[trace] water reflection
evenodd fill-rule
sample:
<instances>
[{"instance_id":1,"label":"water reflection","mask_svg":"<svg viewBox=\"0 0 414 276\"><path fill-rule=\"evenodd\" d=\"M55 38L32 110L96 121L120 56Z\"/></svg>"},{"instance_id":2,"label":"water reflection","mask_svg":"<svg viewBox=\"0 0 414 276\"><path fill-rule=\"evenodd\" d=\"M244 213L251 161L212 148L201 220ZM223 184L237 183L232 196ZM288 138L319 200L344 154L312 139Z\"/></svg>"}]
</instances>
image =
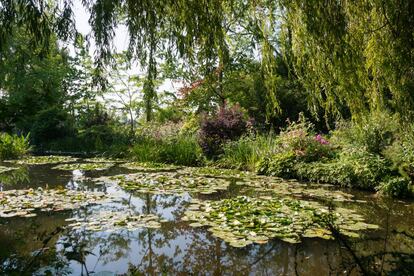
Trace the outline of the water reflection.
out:
<instances>
[{"instance_id":1,"label":"water reflection","mask_svg":"<svg viewBox=\"0 0 414 276\"><path fill-rule=\"evenodd\" d=\"M70 172L51 170L49 166L32 166L23 170L26 176L21 178L9 176L0 179L6 189L43 186L56 187L61 186L70 189L80 189L106 192L118 196L118 201L101 206L95 206L63 213L43 213L33 218L0 219L0 272L6 275L43 274L62 275L93 275L99 273L111 275L168 274L178 275L199 274L218 275L227 274L254 275L320 275L339 274L354 275L363 273L379 275L394 272L400 275L409 275L414 269L413 261L414 257L414 203L371 199L369 194L355 193L358 198L365 199L368 203L343 203L356 209L373 223L382 226L379 231L371 232L362 239L338 239L334 241L315 239L305 239L303 243L291 245L274 239L266 245L251 245L240 249L231 247L202 228L193 228L180 220L192 197L203 199L214 199L233 196L239 192L240 186L232 185L228 191L213 195L194 195L175 196L127 193L117 186L107 185L97 185L88 178L97 176L116 174L125 171L117 168L97 173ZM73 217L92 217L102 209L115 210L137 214L154 214L165 220L160 229L142 229L131 231L101 232L61 229L69 223L64 220Z\"/></svg>"},{"instance_id":2,"label":"water reflection","mask_svg":"<svg viewBox=\"0 0 414 276\"><path fill-rule=\"evenodd\" d=\"M29 182L29 171L27 167L23 166L17 169L9 171L4 173L0 173L0 191L8 190L11 186L12 187L27 185Z\"/></svg>"}]
</instances>

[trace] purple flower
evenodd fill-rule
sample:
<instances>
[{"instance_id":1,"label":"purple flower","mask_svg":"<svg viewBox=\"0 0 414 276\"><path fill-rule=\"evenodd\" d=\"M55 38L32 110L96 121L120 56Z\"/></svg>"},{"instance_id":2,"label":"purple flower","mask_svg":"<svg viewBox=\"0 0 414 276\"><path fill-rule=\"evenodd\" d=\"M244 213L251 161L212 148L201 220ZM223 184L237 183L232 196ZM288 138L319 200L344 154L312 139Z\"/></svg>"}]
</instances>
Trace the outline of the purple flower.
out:
<instances>
[{"instance_id":1,"label":"purple flower","mask_svg":"<svg viewBox=\"0 0 414 276\"><path fill-rule=\"evenodd\" d=\"M321 136L323 135L317 134L319 135L316 135L314 139L318 142L323 145L326 145L330 143L325 139Z\"/></svg>"}]
</instances>

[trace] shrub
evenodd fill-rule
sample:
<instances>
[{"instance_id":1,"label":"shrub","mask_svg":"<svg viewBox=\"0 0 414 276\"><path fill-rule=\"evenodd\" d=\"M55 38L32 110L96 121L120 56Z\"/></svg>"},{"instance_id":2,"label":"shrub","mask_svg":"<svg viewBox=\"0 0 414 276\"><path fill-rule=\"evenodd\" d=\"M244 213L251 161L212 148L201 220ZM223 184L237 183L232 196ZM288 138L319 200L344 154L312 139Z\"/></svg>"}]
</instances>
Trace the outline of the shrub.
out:
<instances>
[{"instance_id":1,"label":"shrub","mask_svg":"<svg viewBox=\"0 0 414 276\"><path fill-rule=\"evenodd\" d=\"M340 153L338 158L332 160L328 160L317 162L307 163L300 163L295 166L295 170L299 178L304 180L322 182L360 188L363 189L373 190L384 177L391 174L392 172L389 167L389 163L383 158L378 155L373 154L362 148L346 148Z\"/></svg>"},{"instance_id":2,"label":"shrub","mask_svg":"<svg viewBox=\"0 0 414 276\"><path fill-rule=\"evenodd\" d=\"M203 118L201 122L201 128L199 132L199 143L205 155L210 158L216 157L223 152L223 146L226 142L237 139L243 135L246 131L247 121L242 111L238 105L236 105L230 108L226 107L220 107L216 115Z\"/></svg>"},{"instance_id":3,"label":"shrub","mask_svg":"<svg viewBox=\"0 0 414 276\"><path fill-rule=\"evenodd\" d=\"M407 178L403 177L387 177L382 181L376 189L380 194L395 197L408 197L412 195L412 183Z\"/></svg>"},{"instance_id":4,"label":"shrub","mask_svg":"<svg viewBox=\"0 0 414 276\"><path fill-rule=\"evenodd\" d=\"M398 118L385 113L374 113L364 117L358 122L350 123L352 122L343 122L339 123L336 129L332 134L332 142L341 146L351 145L358 148L365 147L369 153L381 154L383 150L393 142L395 134L398 132Z\"/></svg>"},{"instance_id":5,"label":"shrub","mask_svg":"<svg viewBox=\"0 0 414 276\"><path fill-rule=\"evenodd\" d=\"M334 156L334 151L329 142L320 134L316 135L313 129L313 125L305 119L303 115L300 115L299 120L288 125L286 129L282 130L279 136L276 151L276 153L271 153L259 163L258 173L288 178L297 178L296 167L299 164L304 164L307 162L314 162L324 159L328 159Z\"/></svg>"},{"instance_id":6,"label":"shrub","mask_svg":"<svg viewBox=\"0 0 414 276\"><path fill-rule=\"evenodd\" d=\"M58 107L51 107L53 108L46 109L39 112L34 118L30 132L32 140L36 145L44 144L57 139L60 139L67 136L71 136L74 134L74 130L71 125L68 113L64 110Z\"/></svg>"},{"instance_id":7,"label":"shrub","mask_svg":"<svg viewBox=\"0 0 414 276\"><path fill-rule=\"evenodd\" d=\"M256 171L258 163L262 160L264 155L269 155L276 152L278 147L277 138L273 135L252 135L242 136L239 140L227 142L223 147L223 153L218 161L218 165L223 167L237 169L243 169L247 170Z\"/></svg>"},{"instance_id":8,"label":"shrub","mask_svg":"<svg viewBox=\"0 0 414 276\"><path fill-rule=\"evenodd\" d=\"M344 186L351 186L356 181L352 166L343 163L336 160L325 162L323 161L308 163L301 162L295 165L294 169L298 178L304 180L315 182L326 183L334 184Z\"/></svg>"},{"instance_id":9,"label":"shrub","mask_svg":"<svg viewBox=\"0 0 414 276\"><path fill-rule=\"evenodd\" d=\"M258 173L272 176L276 176L286 178L296 178L296 173L294 169L297 159L295 152L291 151L287 151L285 152L281 152L265 158L259 163L258 168Z\"/></svg>"},{"instance_id":10,"label":"shrub","mask_svg":"<svg viewBox=\"0 0 414 276\"><path fill-rule=\"evenodd\" d=\"M329 157L333 156L333 150L328 141L320 134L316 135L313 130L313 124L309 123L301 114L297 122L290 123L287 128L280 133L280 151L293 151L300 160L308 162L318 160L322 158Z\"/></svg>"},{"instance_id":11,"label":"shrub","mask_svg":"<svg viewBox=\"0 0 414 276\"><path fill-rule=\"evenodd\" d=\"M197 133L200 128L200 120L199 116L193 114L188 117L187 118L183 123L183 124L180 129L180 134L189 135L193 135Z\"/></svg>"},{"instance_id":12,"label":"shrub","mask_svg":"<svg viewBox=\"0 0 414 276\"><path fill-rule=\"evenodd\" d=\"M29 135L25 136L10 135L6 133L0 133L0 160L10 159L14 159L19 158L27 154L30 148L29 143Z\"/></svg>"},{"instance_id":13,"label":"shrub","mask_svg":"<svg viewBox=\"0 0 414 276\"><path fill-rule=\"evenodd\" d=\"M394 168L396 168L403 176L411 178L411 180L414 180L414 124L412 124L405 126L405 129L398 134L396 139L393 144L384 150L384 154L386 158L390 159L393 163Z\"/></svg>"}]
</instances>

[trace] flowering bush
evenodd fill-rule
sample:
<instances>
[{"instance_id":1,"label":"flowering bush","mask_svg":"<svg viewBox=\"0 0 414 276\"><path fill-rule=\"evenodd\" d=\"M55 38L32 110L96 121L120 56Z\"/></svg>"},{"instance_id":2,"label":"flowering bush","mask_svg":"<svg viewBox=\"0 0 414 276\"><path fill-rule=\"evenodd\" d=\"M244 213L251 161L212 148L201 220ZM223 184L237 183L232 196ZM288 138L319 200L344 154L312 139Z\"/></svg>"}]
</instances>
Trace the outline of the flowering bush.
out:
<instances>
[{"instance_id":1,"label":"flowering bush","mask_svg":"<svg viewBox=\"0 0 414 276\"><path fill-rule=\"evenodd\" d=\"M234 140L242 136L246 132L247 124L246 118L239 105L235 105L231 107L224 106L219 108L218 112L212 116L204 117L201 122L201 126L198 137L199 137L199 143L204 153L208 157L215 157L223 152L222 146L228 141Z\"/></svg>"},{"instance_id":2,"label":"flowering bush","mask_svg":"<svg viewBox=\"0 0 414 276\"><path fill-rule=\"evenodd\" d=\"M327 145L330 143L325 139L323 138L321 134L319 134L314 137L315 141L316 141L321 144L323 145Z\"/></svg>"},{"instance_id":3,"label":"flowering bush","mask_svg":"<svg viewBox=\"0 0 414 276\"><path fill-rule=\"evenodd\" d=\"M295 153L297 158L306 161L315 161L320 159L324 157L331 157L333 153L332 149L329 142L320 134L316 135L313 130L313 125L309 122L301 115L298 122L290 123L288 127L280 133L280 151L291 151Z\"/></svg>"}]
</instances>

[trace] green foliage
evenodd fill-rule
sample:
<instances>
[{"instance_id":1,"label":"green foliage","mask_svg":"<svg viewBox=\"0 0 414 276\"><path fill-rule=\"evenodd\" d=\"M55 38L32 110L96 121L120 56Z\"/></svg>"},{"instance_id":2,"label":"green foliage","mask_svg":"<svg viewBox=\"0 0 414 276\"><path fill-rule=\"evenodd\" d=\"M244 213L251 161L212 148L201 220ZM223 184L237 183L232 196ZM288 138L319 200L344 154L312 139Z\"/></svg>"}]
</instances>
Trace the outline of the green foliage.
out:
<instances>
[{"instance_id":1,"label":"green foliage","mask_svg":"<svg viewBox=\"0 0 414 276\"><path fill-rule=\"evenodd\" d=\"M187 116L185 121L184 121L182 126L180 130L180 134L182 134L193 135L197 133L200 127L200 117L194 114L190 114L192 115Z\"/></svg>"},{"instance_id":2,"label":"green foliage","mask_svg":"<svg viewBox=\"0 0 414 276\"><path fill-rule=\"evenodd\" d=\"M21 135L23 136L12 135L5 133L0 133L0 160L11 159L15 159L20 158L27 154L30 148L29 143L29 135L25 136Z\"/></svg>"},{"instance_id":3,"label":"green foliage","mask_svg":"<svg viewBox=\"0 0 414 276\"><path fill-rule=\"evenodd\" d=\"M318 160L322 158L329 157L333 154L333 152L330 146L329 142L320 135L316 135L314 131L314 126L301 114L297 122L293 122L288 125L286 129L281 131L279 138L280 147L280 151L294 152L298 159L308 161L313 161Z\"/></svg>"},{"instance_id":4,"label":"green foliage","mask_svg":"<svg viewBox=\"0 0 414 276\"><path fill-rule=\"evenodd\" d=\"M43 110L36 114L33 120L33 123L31 129L31 137L34 144L40 145L48 142L68 136L72 136L74 134L74 130L70 120L69 115L66 111L54 106Z\"/></svg>"},{"instance_id":5,"label":"green foliage","mask_svg":"<svg viewBox=\"0 0 414 276\"><path fill-rule=\"evenodd\" d=\"M154 120L159 123L164 124L170 121L176 123L180 122L183 118L184 117L184 113L176 106L168 106L166 107L157 109L154 114Z\"/></svg>"},{"instance_id":6,"label":"green foliage","mask_svg":"<svg viewBox=\"0 0 414 276\"><path fill-rule=\"evenodd\" d=\"M217 162L221 166L229 168L241 169L246 170L252 171L256 171L259 162L262 160L263 156L277 151L278 145L275 135L246 135L237 140L228 142L224 146L224 151Z\"/></svg>"},{"instance_id":7,"label":"green foliage","mask_svg":"<svg viewBox=\"0 0 414 276\"><path fill-rule=\"evenodd\" d=\"M414 7L413 1L397 1L393 0L375 1L331 2L299 0L295 1L282 1L282 5L285 9L286 20L282 26L287 51L293 58L293 66L305 88L309 93L313 106L319 106L328 113L338 113L344 115L349 112L356 118L368 111L379 110L383 111L389 108L410 116L413 106L413 96L410 92L414 84L411 75L413 64L412 42L414 38L410 25L414 18L412 11Z\"/></svg>"},{"instance_id":8,"label":"green foliage","mask_svg":"<svg viewBox=\"0 0 414 276\"><path fill-rule=\"evenodd\" d=\"M369 152L376 154L381 154L384 149L392 143L398 130L400 124L396 115L392 116L387 113L373 113L365 116L358 122L343 122L339 123L337 129L333 131L331 141L339 146L344 146L351 145L357 147L364 147Z\"/></svg>"},{"instance_id":9,"label":"green foliage","mask_svg":"<svg viewBox=\"0 0 414 276\"><path fill-rule=\"evenodd\" d=\"M401 198L402 197L408 197L412 195L413 193L413 187L412 182L403 177L387 177L382 181L376 189L380 194L388 196L397 197Z\"/></svg>"},{"instance_id":10,"label":"green foliage","mask_svg":"<svg viewBox=\"0 0 414 276\"><path fill-rule=\"evenodd\" d=\"M295 165L295 168L298 178L305 180L335 184L343 186L354 187L362 189L373 190L384 177L392 173L388 162L384 159L361 148L349 148L342 151L337 159L306 163L299 163Z\"/></svg>"},{"instance_id":11,"label":"green foliage","mask_svg":"<svg viewBox=\"0 0 414 276\"><path fill-rule=\"evenodd\" d=\"M0 87L3 96L0 99L2 103L2 115L0 125L4 125L4 128L8 130L17 129L27 134L31 129L36 115L40 112L51 108L62 109L67 96L64 85L64 80L71 70L68 61L67 54L59 49L57 39L52 34L47 54L42 53L42 48L33 48L32 42L20 28L16 28L14 40L10 40L6 51L3 51L0 59Z\"/></svg>"},{"instance_id":12,"label":"green foliage","mask_svg":"<svg viewBox=\"0 0 414 276\"><path fill-rule=\"evenodd\" d=\"M296 178L296 173L294 167L297 161L297 157L295 152L291 151L284 151L264 158L258 165L258 173L268 175L281 177L288 178Z\"/></svg>"},{"instance_id":13,"label":"green foliage","mask_svg":"<svg viewBox=\"0 0 414 276\"><path fill-rule=\"evenodd\" d=\"M201 149L198 144L196 135L192 134L184 134L180 132L182 124L170 122L166 124L148 124L141 127L138 131L135 138L133 146L130 150L129 155L135 160L141 162L164 163L171 163L179 165L195 166L200 165L203 161L203 157Z\"/></svg>"},{"instance_id":14,"label":"green foliage","mask_svg":"<svg viewBox=\"0 0 414 276\"><path fill-rule=\"evenodd\" d=\"M401 174L414 180L414 124L408 124L403 126L401 131L396 135L397 137L393 143L393 144L388 147L384 150L384 154L388 159L392 161L395 168L398 169Z\"/></svg>"},{"instance_id":15,"label":"green foliage","mask_svg":"<svg viewBox=\"0 0 414 276\"><path fill-rule=\"evenodd\" d=\"M135 160L141 162L168 163L179 165L195 166L200 165L203 161L201 149L198 144L195 136L187 135L176 135L178 136L163 138L157 140L149 138L139 138L134 144L130 151L129 155Z\"/></svg>"}]
</instances>

